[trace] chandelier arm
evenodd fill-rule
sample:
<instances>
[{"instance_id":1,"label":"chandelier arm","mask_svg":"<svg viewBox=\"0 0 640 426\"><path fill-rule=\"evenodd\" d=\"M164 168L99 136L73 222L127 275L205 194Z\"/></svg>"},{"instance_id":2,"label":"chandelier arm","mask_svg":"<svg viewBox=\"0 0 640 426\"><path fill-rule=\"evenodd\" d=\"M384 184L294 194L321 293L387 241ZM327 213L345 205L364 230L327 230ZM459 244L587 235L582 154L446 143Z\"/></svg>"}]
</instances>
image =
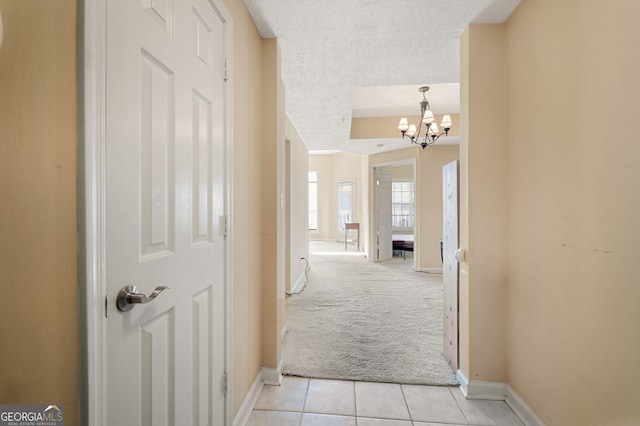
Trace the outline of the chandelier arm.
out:
<instances>
[{"instance_id":1,"label":"chandelier arm","mask_svg":"<svg viewBox=\"0 0 640 426\"><path fill-rule=\"evenodd\" d=\"M423 126L419 125L417 130L417 134L414 134L416 135L410 137L412 142L412 143L416 144L420 143L418 141L420 137L420 135L421 127ZM419 123L421 124L421 122Z\"/></svg>"},{"instance_id":2,"label":"chandelier arm","mask_svg":"<svg viewBox=\"0 0 640 426\"><path fill-rule=\"evenodd\" d=\"M432 142L429 144L432 144L436 142L442 135L448 135L448 132L446 131L444 132L442 132L437 135L432 135Z\"/></svg>"}]
</instances>

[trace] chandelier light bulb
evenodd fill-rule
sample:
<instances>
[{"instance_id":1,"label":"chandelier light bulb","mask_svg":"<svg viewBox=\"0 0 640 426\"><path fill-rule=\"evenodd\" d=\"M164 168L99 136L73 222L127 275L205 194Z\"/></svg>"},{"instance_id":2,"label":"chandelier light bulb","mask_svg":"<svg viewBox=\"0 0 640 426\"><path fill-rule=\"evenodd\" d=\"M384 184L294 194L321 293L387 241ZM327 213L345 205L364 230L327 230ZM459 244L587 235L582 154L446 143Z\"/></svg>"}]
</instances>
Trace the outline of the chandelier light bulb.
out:
<instances>
[{"instance_id":1,"label":"chandelier light bulb","mask_svg":"<svg viewBox=\"0 0 640 426\"><path fill-rule=\"evenodd\" d=\"M430 109L426 109L422 121L422 122L427 124L432 123L435 121L434 115Z\"/></svg>"},{"instance_id":2,"label":"chandelier light bulb","mask_svg":"<svg viewBox=\"0 0 640 426\"><path fill-rule=\"evenodd\" d=\"M414 137L414 136L417 132L416 126L413 124L411 124L408 129L407 131L407 135L410 137Z\"/></svg>"},{"instance_id":3,"label":"chandelier light bulb","mask_svg":"<svg viewBox=\"0 0 640 426\"><path fill-rule=\"evenodd\" d=\"M398 129L401 131L407 131L408 127L409 129L408 121L406 117L402 117L404 118L401 118L399 123L398 125Z\"/></svg>"},{"instance_id":4,"label":"chandelier light bulb","mask_svg":"<svg viewBox=\"0 0 640 426\"><path fill-rule=\"evenodd\" d=\"M439 131L438 126L436 122L433 122L429 127L429 133L434 134L432 135L437 135L438 131Z\"/></svg>"},{"instance_id":5,"label":"chandelier light bulb","mask_svg":"<svg viewBox=\"0 0 640 426\"><path fill-rule=\"evenodd\" d=\"M445 129L453 127L452 126L452 121L450 115L447 114L443 116L441 123L441 127Z\"/></svg>"}]
</instances>

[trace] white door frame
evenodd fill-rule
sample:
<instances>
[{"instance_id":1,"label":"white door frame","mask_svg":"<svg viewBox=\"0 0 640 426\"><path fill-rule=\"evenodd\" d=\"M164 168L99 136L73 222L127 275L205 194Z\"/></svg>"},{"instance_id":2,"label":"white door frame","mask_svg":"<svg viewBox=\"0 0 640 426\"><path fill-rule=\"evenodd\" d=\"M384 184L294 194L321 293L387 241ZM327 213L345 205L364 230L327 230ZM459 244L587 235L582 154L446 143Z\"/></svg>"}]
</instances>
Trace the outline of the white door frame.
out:
<instances>
[{"instance_id":1,"label":"white door frame","mask_svg":"<svg viewBox=\"0 0 640 426\"><path fill-rule=\"evenodd\" d=\"M417 174L417 169L416 158L410 158L401 160L374 164L370 166L369 175L370 175L369 184L370 189L369 192L369 221L368 236L369 262L375 262L377 258L376 254L376 234L378 217L375 212L376 190L376 184L375 169L377 168L410 165L413 167L413 172L415 199L414 214L416 218L414 221L414 242L413 269L416 269L419 247L419 221L417 220L418 210L418 205L417 196L419 188L419 180Z\"/></svg>"},{"instance_id":2,"label":"white door frame","mask_svg":"<svg viewBox=\"0 0 640 426\"><path fill-rule=\"evenodd\" d=\"M78 57L79 102L78 113L78 178L79 262L79 298L81 361L81 380L80 423L95 426L106 426L106 329L105 306L106 282L105 275L106 235L105 192L106 50L106 5L108 0L83 0L78 2L78 26L79 30ZM227 230L233 230L233 143L232 123L233 103L233 21L222 0L208 0L222 17L226 27L224 44L227 61L227 75L225 87L225 179ZM231 426L233 419L233 291L233 258L233 232L227 232L225 251L225 369L227 373L228 383L225 404L225 425Z\"/></svg>"}]
</instances>

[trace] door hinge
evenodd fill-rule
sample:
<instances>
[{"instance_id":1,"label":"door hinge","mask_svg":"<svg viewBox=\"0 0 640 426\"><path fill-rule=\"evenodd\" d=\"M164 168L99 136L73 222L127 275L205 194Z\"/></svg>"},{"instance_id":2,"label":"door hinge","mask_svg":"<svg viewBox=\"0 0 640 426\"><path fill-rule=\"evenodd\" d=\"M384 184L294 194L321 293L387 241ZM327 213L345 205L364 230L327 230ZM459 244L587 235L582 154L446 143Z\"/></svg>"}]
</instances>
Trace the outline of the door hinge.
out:
<instances>
[{"instance_id":1,"label":"door hinge","mask_svg":"<svg viewBox=\"0 0 640 426\"><path fill-rule=\"evenodd\" d=\"M225 238L228 236L228 216L224 216L223 220L224 224L223 235Z\"/></svg>"},{"instance_id":2,"label":"door hinge","mask_svg":"<svg viewBox=\"0 0 640 426\"><path fill-rule=\"evenodd\" d=\"M224 385L223 392L225 396L227 395L228 391L228 374L225 372L223 376Z\"/></svg>"},{"instance_id":3,"label":"door hinge","mask_svg":"<svg viewBox=\"0 0 640 426\"><path fill-rule=\"evenodd\" d=\"M108 296L105 296L105 302L104 306L105 312L104 311L105 315L105 318L108 318Z\"/></svg>"},{"instance_id":4,"label":"door hinge","mask_svg":"<svg viewBox=\"0 0 640 426\"><path fill-rule=\"evenodd\" d=\"M227 81L228 79L229 72L228 67L228 59L225 59L224 66L224 81Z\"/></svg>"}]
</instances>

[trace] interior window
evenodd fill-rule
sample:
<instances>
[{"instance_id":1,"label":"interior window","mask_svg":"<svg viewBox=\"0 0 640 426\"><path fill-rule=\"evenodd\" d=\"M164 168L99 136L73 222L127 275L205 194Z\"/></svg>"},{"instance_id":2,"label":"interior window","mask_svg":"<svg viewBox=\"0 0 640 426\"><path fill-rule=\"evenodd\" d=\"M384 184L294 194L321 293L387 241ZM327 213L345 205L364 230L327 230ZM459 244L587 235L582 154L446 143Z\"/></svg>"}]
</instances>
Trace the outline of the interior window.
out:
<instances>
[{"instance_id":1,"label":"interior window","mask_svg":"<svg viewBox=\"0 0 640 426\"><path fill-rule=\"evenodd\" d=\"M318 227L318 171L309 171L308 175L309 197L309 220L308 229L311 231L317 231Z\"/></svg>"},{"instance_id":2,"label":"interior window","mask_svg":"<svg viewBox=\"0 0 640 426\"><path fill-rule=\"evenodd\" d=\"M408 180L394 180L392 183L392 225L394 230L413 230L415 221L415 182Z\"/></svg>"}]
</instances>

